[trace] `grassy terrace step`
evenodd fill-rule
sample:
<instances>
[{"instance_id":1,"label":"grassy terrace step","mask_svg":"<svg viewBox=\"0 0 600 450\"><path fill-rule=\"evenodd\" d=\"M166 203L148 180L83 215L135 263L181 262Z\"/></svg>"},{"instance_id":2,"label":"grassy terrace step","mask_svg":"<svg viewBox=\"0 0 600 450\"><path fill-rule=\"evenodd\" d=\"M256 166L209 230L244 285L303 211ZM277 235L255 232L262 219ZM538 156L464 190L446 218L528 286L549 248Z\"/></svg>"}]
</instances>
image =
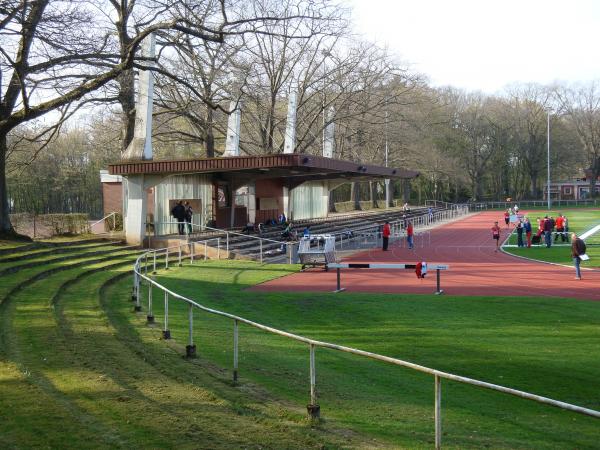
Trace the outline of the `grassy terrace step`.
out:
<instances>
[{"instance_id":1,"label":"grassy terrace step","mask_svg":"<svg viewBox=\"0 0 600 450\"><path fill-rule=\"evenodd\" d=\"M291 413L275 402L254 392L236 389L223 382L214 370L184 360L174 351L155 339L156 329L145 326L144 320L131 314L130 277L123 278L113 285L113 280L121 275L130 275L132 259L131 254L123 258L101 263L89 263L83 267L72 267L33 282L12 295L7 303L1 304L0 353L0 447L103 448L311 448L365 447L365 442L353 437L351 432L326 434L309 426L302 411ZM109 318L100 306L101 297L103 306L108 308Z\"/></svg>"},{"instance_id":2,"label":"grassy terrace step","mask_svg":"<svg viewBox=\"0 0 600 450\"><path fill-rule=\"evenodd\" d=\"M120 252L133 250L136 247L129 247L109 245L99 247L85 248L75 252L66 254L60 254L56 256L43 255L27 260L24 262L0 262L0 277L8 274L42 265L46 265L58 262L66 261L83 256L89 257L94 256L108 255Z\"/></svg>"},{"instance_id":3,"label":"grassy terrace step","mask_svg":"<svg viewBox=\"0 0 600 450\"><path fill-rule=\"evenodd\" d=\"M56 261L50 262L46 264L20 270L15 273L0 275L0 305L9 296L35 281L40 280L60 271L71 268L77 268L94 263L108 261L121 257L131 255L133 252L125 250L125 251L114 253L100 257L93 255L88 255L84 254L75 256L68 260Z\"/></svg>"},{"instance_id":4,"label":"grassy terrace step","mask_svg":"<svg viewBox=\"0 0 600 450\"><path fill-rule=\"evenodd\" d=\"M4 240L0 240L0 256L3 255L18 251L22 251L36 248L39 244L28 242L12 241Z\"/></svg>"},{"instance_id":5,"label":"grassy terrace step","mask_svg":"<svg viewBox=\"0 0 600 450\"><path fill-rule=\"evenodd\" d=\"M0 263L4 263L18 261L51 255L62 253L72 253L89 249L103 247L109 245L120 245L120 243L118 242L103 241L105 242L96 242L83 244L64 246L43 246L23 251L18 251L21 249L17 249L13 252L0 256Z\"/></svg>"}]
</instances>

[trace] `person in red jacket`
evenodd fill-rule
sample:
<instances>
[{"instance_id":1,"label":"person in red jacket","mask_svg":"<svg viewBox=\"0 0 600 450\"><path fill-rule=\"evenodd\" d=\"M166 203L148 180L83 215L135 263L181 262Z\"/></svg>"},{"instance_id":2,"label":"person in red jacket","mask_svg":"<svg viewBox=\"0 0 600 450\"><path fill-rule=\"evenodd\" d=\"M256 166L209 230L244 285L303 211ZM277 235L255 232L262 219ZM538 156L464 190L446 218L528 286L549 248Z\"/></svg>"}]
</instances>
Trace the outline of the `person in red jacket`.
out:
<instances>
[{"instance_id":1,"label":"person in red jacket","mask_svg":"<svg viewBox=\"0 0 600 450\"><path fill-rule=\"evenodd\" d=\"M493 238L496 242L496 247L495 252L497 252L499 247L500 233L500 228L497 221L496 221L491 229Z\"/></svg>"},{"instance_id":2,"label":"person in red jacket","mask_svg":"<svg viewBox=\"0 0 600 450\"><path fill-rule=\"evenodd\" d=\"M386 251L388 250L389 238L391 233L389 221L386 221L383 227L382 233L383 241L383 246L382 250Z\"/></svg>"},{"instance_id":3,"label":"person in red jacket","mask_svg":"<svg viewBox=\"0 0 600 450\"><path fill-rule=\"evenodd\" d=\"M409 221L407 227L407 241L409 248L409 249L413 249L413 241L414 231L412 222Z\"/></svg>"}]
</instances>

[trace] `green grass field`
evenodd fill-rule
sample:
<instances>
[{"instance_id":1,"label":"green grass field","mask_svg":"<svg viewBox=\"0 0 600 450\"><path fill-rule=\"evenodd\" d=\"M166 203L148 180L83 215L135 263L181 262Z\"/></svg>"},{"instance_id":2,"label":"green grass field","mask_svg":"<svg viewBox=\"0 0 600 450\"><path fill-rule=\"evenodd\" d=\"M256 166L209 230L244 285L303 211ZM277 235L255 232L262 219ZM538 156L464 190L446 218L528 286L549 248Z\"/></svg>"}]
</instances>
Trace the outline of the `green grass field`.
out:
<instances>
[{"instance_id":1,"label":"green grass field","mask_svg":"<svg viewBox=\"0 0 600 450\"><path fill-rule=\"evenodd\" d=\"M570 246L554 246L550 248L543 246L533 246L530 248L517 248L511 247L505 248L505 251L511 254L522 256L542 261L553 262L563 264L572 264L571 253ZM586 210L561 211L569 218L569 231L581 234L596 225L600 224L600 210L594 210L588 209ZM600 232L585 240L588 245L587 253L590 257L590 261L582 262L582 267L600 267ZM542 217L547 214L554 217L558 215L559 211L544 212L527 214L535 231L537 227L537 218ZM516 233L513 232L506 244L517 245L517 240ZM560 238L557 243L562 243Z\"/></svg>"},{"instance_id":2,"label":"green grass field","mask_svg":"<svg viewBox=\"0 0 600 450\"><path fill-rule=\"evenodd\" d=\"M146 324L148 286L141 287L143 312L133 313L131 298L131 266L138 253L116 246L111 253L95 253L111 246L81 244L64 251L73 257L66 261L51 253L17 249L0 257L4 268L14 267L15 273L0 273L0 448L246 448L250 449L361 448L431 448L433 444L433 377L413 371L328 350L316 350L317 390L323 420L316 424L306 421L306 405L309 401L309 347L245 326L240 326L240 381L236 386L231 382L233 321L195 311L194 336L199 358L183 359L187 337L187 308L180 302L170 301L172 340L161 340L163 295L154 289L155 324ZM248 292L246 287L299 270L298 266L269 265L240 261L200 261L157 273L157 281L206 305L305 336L363 349L600 410L597 382L599 376L600 312L596 303L566 299L412 296L357 294L265 294ZM443 443L444 448L597 448L600 436L598 420L474 387L442 381ZM27 259L7 261L19 254Z\"/></svg>"},{"instance_id":3,"label":"green grass field","mask_svg":"<svg viewBox=\"0 0 600 450\"><path fill-rule=\"evenodd\" d=\"M208 306L237 314L255 321L309 337L363 349L467 376L524 390L596 409L600 408L600 397L596 389L600 366L596 351L600 343L600 311L595 303L567 299L413 296L360 294L262 294L246 292L245 288L267 279L284 275L295 268L288 266L261 266L255 263L214 261L158 273L158 280L167 286ZM387 445L414 448L431 447L433 440L433 380L431 376L328 350L317 349L317 387L323 416L338 426L355 430ZM444 446L450 448L595 448L600 438L600 423L596 420L492 392L450 382L443 382ZM251 382L296 405L306 405L309 399L308 346L244 326L240 332L240 372L244 383ZM201 361L232 369L232 321L196 312L195 339ZM187 308L172 301L170 327L174 339L185 345L187 337ZM154 291L154 315L162 321L162 295ZM121 307L121 314L127 318L128 310ZM158 324L154 338L159 336Z\"/></svg>"}]
</instances>

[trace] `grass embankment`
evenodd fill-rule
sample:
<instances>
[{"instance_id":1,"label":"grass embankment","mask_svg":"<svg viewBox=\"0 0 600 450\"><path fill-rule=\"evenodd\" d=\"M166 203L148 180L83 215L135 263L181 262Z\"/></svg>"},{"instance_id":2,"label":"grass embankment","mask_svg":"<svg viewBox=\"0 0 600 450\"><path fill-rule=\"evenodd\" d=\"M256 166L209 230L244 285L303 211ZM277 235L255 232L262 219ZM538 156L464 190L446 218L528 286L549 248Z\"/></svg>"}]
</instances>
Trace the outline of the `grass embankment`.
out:
<instances>
[{"instance_id":1,"label":"grass embankment","mask_svg":"<svg viewBox=\"0 0 600 450\"><path fill-rule=\"evenodd\" d=\"M37 260L38 265L0 276L0 448L312 448L349 446L362 447L365 442L352 434L326 433L310 427L299 410L291 413L279 403L245 389L238 390L223 382L205 367L187 362L180 357L180 349L168 347L155 339L154 329L144 326L145 316L131 314L130 289L130 272L136 253L116 247L113 255L91 255L95 248L82 248L74 252L68 261Z\"/></svg>"},{"instance_id":2,"label":"grass embankment","mask_svg":"<svg viewBox=\"0 0 600 450\"><path fill-rule=\"evenodd\" d=\"M415 296L355 294L250 293L243 289L262 281L284 275L295 268L288 266L261 266L255 263L210 261L158 273L157 279L177 292L210 306L298 334L400 358L435 368L524 390L600 410L600 396L597 389L600 367L597 351L600 345L600 311L595 303L564 299ZM433 443L433 377L416 372L319 348L316 353L317 386L322 415L339 426L352 428L390 445L413 448L431 447ZM600 423L596 420L479 388L443 381L444 448L595 448L600 439ZM240 336L240 369L242 384L250 382L263 386L270 392L301 407L309 401L308 346L241 325ZM197 312L194 327L199 357L203 364L215 363L229 370L222 377L231 377L233 321ZM170 328L182 351L187 339L187 308L173 300L170 304ZM122 305L122 295L110 299L111 308L118 312L119 321L137 322ZM162 321L162 295L154 291L154 313L157 320ZM156 347L160 329L154 329L154 342L143 332L139 336ZM147 298L145 286L141 292Z\"/></svg>"},{"instance_id":3,"label":"grass embankment","mask_svg":"<svg viewBox=\"0 0 600 450\"><path fill-rule=\"evenodd\" d=\"M503 249L508 253L538 260L563 264L572 264L571 251L569 244L565 246L559 245L546 248L544 245L527 248L515 248L511 247ZM569 232L575 232L579 235L596 225L600 224L600 210L583 209L575 211L562 211L569 220ZM582 262L582 267L600 267L600 233L599 233L585 241L589 244L595 244L587 246L587 253L590 257L589 261ZM526 213L530 220L535 234L537 227L537 217L543 217L547 214L556 218L560 210L540 213ZM517 245L517 235L513 232L508 241L507 244ZM562 244L561 238L559 238L557 244Z\"/></svg>"}]
</instances>

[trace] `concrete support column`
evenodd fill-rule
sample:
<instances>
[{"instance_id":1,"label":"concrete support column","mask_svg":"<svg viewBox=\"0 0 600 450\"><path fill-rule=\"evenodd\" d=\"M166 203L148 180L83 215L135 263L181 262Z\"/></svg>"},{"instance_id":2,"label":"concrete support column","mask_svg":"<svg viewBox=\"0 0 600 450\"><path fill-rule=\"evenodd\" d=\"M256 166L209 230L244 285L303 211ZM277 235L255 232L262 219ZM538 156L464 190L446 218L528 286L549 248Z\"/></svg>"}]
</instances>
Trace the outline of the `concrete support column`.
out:
<instances>
[{"instance_id":1,"label":"concrete support column","mask_svg":"<svg viewBox=\"0 0 600 450\"><path fill-rule=\"evenodd\" d=\"M288 107L286 128L284 148L284 153L288 154L290 153L294 153L295 147L296 125L297 103L297 92L294 90L292 90L289 95L288 103Z\"/></svg>"},{"instance_id":2,"label":"concrete support column","mask_svg":"<svg viewBox=\"0 0 600 450\"><path fill-rule=\"evenodd\" d=\"M387 210L390 206L391 201L390 194L391 194L390 189L390 179L385 179L385 196L386 208Z\"/></svg>"},{"instance_id":3,"label":"concrete support column","mask_svg":"<svg viewBox=\"0 0 600 450\"><path fill-rule=\"evenodd\" d=\"M256 219L256 186L255 182L247 184L248 192L247 198L248 200L247 212L248 214L248 221L251 223L255 223Z\"/></svg>"},{"instance_id":4,"label":"concrete support column","mask_svg":"<svg viewBox=\"0 0 600 450\"><path fill-rule=\"evenodd\" d=\"M147 194L144 185L144 175L132 175L127 177L127 193L126 204L125 230L126 240L128 244L135 245L142 245L146 232Z\"/></svg>"},{"instance_id":5,"label":"concrete support column","mask_svg":"<svg viewBox=\"0 0 600 450\"><path fill-rule=\"evenodd\" d=\"M283 208L285 216L286 216L290 221L292 217L291 204L291 190L287 187L283 186Z\"/></svg>"},{"instance_id":6,"label":"concrete support column","mask_svg":"<svg viewBox=\"0 0 600 450\"><path fill-rule=\"evenodd\" d=\"M241 103L233 101L230 104L230 108L233 110L229 117L226 142L226 149L223 156L228 157L232 157L239 156L239 147L241 123Z\"/></svg>"},{"instance_id":7,"label":"concrete support column","mask_svg":"<svg viewBox=\"0 0 600 450\"><path fill-rule=\"evenodd\" d=\"M136 104L136 112L134 134L135 135L122 156L126 160L152 160L153 156L152 141L153 84L153 74L151 70L140 70L138 85L139 92ZM142 45L142 56L146 58L155 58L155 37L152 32L144 41ZM139 63L147 67L153 67L155 63L147 60Z\"/></svg>"}]
</instances>

